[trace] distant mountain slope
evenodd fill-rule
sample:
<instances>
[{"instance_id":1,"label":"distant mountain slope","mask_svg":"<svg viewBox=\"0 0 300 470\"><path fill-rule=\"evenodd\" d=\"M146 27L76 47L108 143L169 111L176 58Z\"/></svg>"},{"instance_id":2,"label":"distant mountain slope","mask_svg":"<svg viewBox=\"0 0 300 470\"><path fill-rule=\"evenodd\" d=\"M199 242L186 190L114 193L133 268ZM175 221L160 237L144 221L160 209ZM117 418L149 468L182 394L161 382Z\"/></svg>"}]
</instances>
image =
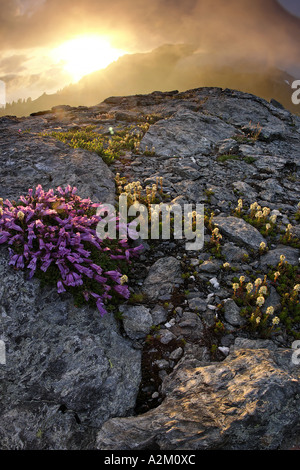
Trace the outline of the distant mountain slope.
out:
<instances>
[{"instance_id":1,"label":"distant mountain slope","mask_svg":"<svg viewBox=\"0 0 300 470\"><path fill-rule=\"evenodd\" d=\"M110 96L149 93L156 90L163 91L182 90L200 87L214 87L229 88L254 94L268 100L274 99L291 111L295 113L299 112L299 106L294 106L291 100L292 92L291 83L296 79L285 72L273 67L266 68L261 62L257 62L244 60L232 61L226 64L221 63L219 55L208 55L197 52L193 46L187 45L165 45L147 53L125 55L105 69L98 71L86 76L76 84L68 86L58 93L50 95L45 94L29 103L19 104L1 111L0 115L10 114L20 116L49 109L56 105L87 106L95 105Z\"/></svg>"}]
</instances>

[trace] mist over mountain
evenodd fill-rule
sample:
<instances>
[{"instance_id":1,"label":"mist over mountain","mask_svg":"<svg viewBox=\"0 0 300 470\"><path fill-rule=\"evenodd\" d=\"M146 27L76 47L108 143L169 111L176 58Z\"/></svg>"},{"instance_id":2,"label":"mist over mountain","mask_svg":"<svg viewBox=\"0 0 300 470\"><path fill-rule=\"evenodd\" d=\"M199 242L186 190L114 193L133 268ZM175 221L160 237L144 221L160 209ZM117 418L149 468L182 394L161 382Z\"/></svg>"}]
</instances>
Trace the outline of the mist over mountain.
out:
<instances>
[{"instance_id":1,"label":"mist over mountain","mask_svg":"<svg viewBox=\"0 0 300 470\"><path fill-rule=\"evenodd\" d=\"M300 61L300 18L291 15L275 0L213 0L209 2L190 0L183 5L179 2L154 2L148 12L138 9L130 16L125 7L117 2L114 6L115 14L119 5L123 23L132 26L138 44L138 37L142 45L163 44L157 47L152 47L149 52L127 54L105 68L84 77L77 83L68 86L53 94L44 94L35 100L20 101L1 110L0 115L9 114L20 116L48 109L56 105L87 106L95 105L110 96L149 93L156 91L183 90L200 87L215 87L235 89L253 94L269 100L274 99L293 112L299 112L299 106L293 105L291 84L297 77ZM121 19L115 15L116 25ZM129 0L124 3L129 7Z\"/></svg>"},{"instance_id":2,"label":"mist over mountain","mask_svg":"<svg viewBox=\"0 0 300 470\"><path fill-rule=\"evenodd\" d=\"M295 78L286 72L271 66L267 68L263 63L243 59L225 63L216 54L208 56L197 51L194 46L184 45L164 45L149 53L125 55L105 69L86 76L77 83L69 86L54 94L44 94L36 100L30 100L24 103L17 103L2 110L1 115L10 114L21 116L48 109L58 105L83 106L91 106L99 103L110 96L114 96L150 93L155 90L164 91L177 90L182 91L193 88L202 87L215 87L235 89L253 94L269 101L273 98L285 107L295 113L299 112L298 106L294 105L291 100L292 91L291 85Z\"/></svg>"}]
</instances>

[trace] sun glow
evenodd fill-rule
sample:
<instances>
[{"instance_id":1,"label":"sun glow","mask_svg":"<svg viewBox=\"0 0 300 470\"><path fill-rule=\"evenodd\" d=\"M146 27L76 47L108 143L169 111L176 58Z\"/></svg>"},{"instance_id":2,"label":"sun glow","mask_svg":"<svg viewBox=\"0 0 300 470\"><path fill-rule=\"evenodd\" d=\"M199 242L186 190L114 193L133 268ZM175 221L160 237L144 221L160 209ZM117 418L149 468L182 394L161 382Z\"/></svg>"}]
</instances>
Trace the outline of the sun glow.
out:
<instances>
[{"instance_id":1,"label":"sun glow","mask_svg":"<svg viewBox=\"0 0 300 470\"><path fill-rule=\"evenodd\" d=\"M126 53L126 51L112 48L107 40L99 36L85 36L81 37L77 37L62 44L53 51L53 55L57 61L64 63L64 70L71 75L73 81L78 81L85 75L106 67L111 63Z\"/></svg>"}]
</instances>

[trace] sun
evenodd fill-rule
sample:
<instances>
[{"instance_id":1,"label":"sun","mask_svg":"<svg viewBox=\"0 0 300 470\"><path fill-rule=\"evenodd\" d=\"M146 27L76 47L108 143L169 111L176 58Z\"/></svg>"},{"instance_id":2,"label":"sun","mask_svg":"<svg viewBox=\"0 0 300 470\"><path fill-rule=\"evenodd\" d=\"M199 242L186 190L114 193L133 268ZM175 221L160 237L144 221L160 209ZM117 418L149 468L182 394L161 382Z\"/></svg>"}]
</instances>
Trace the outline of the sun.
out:
<instances>
[{"instance_id":1,"label":"sun","mask_svg":"<svg viewBox=\"0 0 300 470\"><path fill-rule=\"evenodd\" d=\"M55 60L63 63L64 70L71 75L73 81L76 82L80 80L83 76L106 67L111 63L126 53L125 51L111 47L109 41L100 36L81 36L65 42L52 51Z\"/></svg>"}]
</instances>

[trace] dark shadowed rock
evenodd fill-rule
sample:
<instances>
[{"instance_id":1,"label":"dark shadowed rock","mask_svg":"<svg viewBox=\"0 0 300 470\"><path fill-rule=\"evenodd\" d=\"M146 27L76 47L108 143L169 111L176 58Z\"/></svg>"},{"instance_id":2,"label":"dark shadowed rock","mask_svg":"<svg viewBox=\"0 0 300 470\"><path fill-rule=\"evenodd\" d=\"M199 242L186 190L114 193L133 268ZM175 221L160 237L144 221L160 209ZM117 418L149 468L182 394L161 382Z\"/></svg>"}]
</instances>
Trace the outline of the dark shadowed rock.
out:
<instances>
[{"instance_id":1,"label":"dark shadowed rock","mask_svg":"<svg viewBox=\"0 0 300 470\"><path fill-rule=\"evenodd\" d=\"M0 410L0 449L42 449L81 448L92 446L92 428L98 427L110 417L126 414L133 410L140 381L140 351L133 349L130 342L120 336L116 321L112 315L107 315L101 318L96 310L88 308L75 308L73 299L61 296L53 290L41 289L37 280L27 281L22 272L16 272L9 266L5 250L1 247L0 266L1 285L0 289L1 315L0 333L5 342L6 350L6 365L0 366L1 405ZM86 439L86 432L91 438Z\"/></svg>"},{"instance_id":2,"label":"dark shadowed rock","mask_svg":"<svg viewBox=\"0 0 300 470\"><path fill-rule=\"evenodd\" d=\"M240 309L236 304L233 299L228 299L224 301L224 315L225 319L230 325L238 327L242 325L243 325L244 321L240 314Z\"/></svg>"},{"instance_id":3,"label":"dark shadowed rock","mask_svg":"<svg viewBox=\"0 0 300 470\"><path fill-rule=\"evenodd\" d=\"M300 251L295 248L287 246L282 246L270 251L266 254L262 256L260 262L261 266L265 268L269 266L277 266L280 261L280 256L285 256L285 261L292 265L298 266L299 262Z\"/></svg>"}]
</instances>

